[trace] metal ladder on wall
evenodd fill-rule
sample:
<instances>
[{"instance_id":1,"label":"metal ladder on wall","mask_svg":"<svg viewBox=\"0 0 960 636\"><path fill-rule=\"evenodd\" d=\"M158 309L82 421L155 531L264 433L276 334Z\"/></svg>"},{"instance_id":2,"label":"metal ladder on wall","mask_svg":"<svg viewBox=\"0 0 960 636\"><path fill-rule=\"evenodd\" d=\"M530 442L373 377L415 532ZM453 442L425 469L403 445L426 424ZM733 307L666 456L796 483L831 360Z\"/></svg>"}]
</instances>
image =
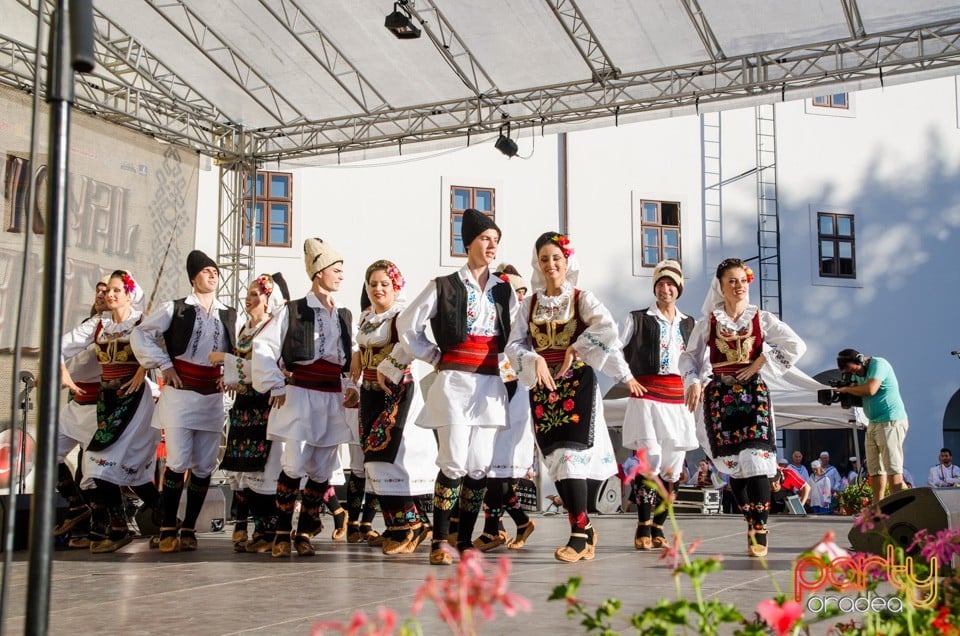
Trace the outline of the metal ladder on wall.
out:
<instances>
[{"instance_id":1,"label":"metal ladder on wall","mask_svg":"<svg viewBox=\"0 0 960 636\"><path fill-rule=\"evenodd\" d=\"M755 107L756 141L758 237L759 265L758 282L760 296L759 307L782 318L781 291L780 243L778 202L777 191L777 167L775 107L772 103Z\"/></svg>"},{"instance_id":2,"label":"metal ladder on wall","mask_svg":"<svg viewBox=\"0 0 960 636\"><path fill-rule=\"evenodd\" d=\"M720 111L700 114L702 181L702 205L704 244L704 254L707 259L718 256L722 249L722 184L721 138L722 128Z\"/></svg>"}]
</instances>

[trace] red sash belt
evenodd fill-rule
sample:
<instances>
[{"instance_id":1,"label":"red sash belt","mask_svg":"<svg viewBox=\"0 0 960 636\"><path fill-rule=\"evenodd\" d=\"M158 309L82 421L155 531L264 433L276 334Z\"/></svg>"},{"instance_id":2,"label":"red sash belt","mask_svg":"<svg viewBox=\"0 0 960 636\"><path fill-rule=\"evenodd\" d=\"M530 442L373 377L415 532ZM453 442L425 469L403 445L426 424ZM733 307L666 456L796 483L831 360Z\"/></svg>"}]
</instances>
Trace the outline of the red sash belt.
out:
<instances>
[{"instance_id":1,"label":"red sash belt","mask_svg":"<svg viewBox=\"0 0 960 636\"><path fill-rule=\"evenodd\" d=\"M342 391L341 376L341 367L336 364L320 359L306 365L298 364L292 364L292 377L288 382L293 385L312 390L327 392L338 392Z\"/></svg>"},{"instance_id":2,"label":"red sash belt","mask_svg":"<svg viewBox=\"0 0 960 636\"><path fill-rule=\"evenodd\" d=\"M376 390L380 390L377 374L377 368L375 367L370 368L366 367L362 369L361 380L362 385L366 388L375 388ZM405 383L411 381L411 375L409 365L404 373L401 383Z\"/></svg>"},{"instance_id":3,"label":"red sash belt","mask_svg":"<svg viewBox=\"0 0 960 636\"><path fill-rule=\"evenodd\" d=\"M638 382L646 388L647 392L640 398L671 404L684 404L684 391L682 379L679 375L642 375L636 378Z\"/></svg>"},{"instance_id":4,"label":"red sash belt","mask_svg":"<svg viewBox=\"0 0 960 636\"><path fill-rule=\"evenodd\" d=\"M466 341L443 352L437 370L455 370L476 373L486 375L499 375L497 336L480 336L468 335Z\"/></svg>"},{"instance_id":5,"label":"red sash belt","mask_svg":"<svg viewBox=\"0 0 960 636\"><path fill-rule=\"evenodd\" d=\"M73 393L72 394L74 402L79 405L87 405L96 404L98 400L98 394L100 386L100 382L77 382L75 383L83 392L83 394Z\"/></svg>"},{"instance_id":6,"label":"red sash belt","mask_svg":"<svg viewBox=\"0 0 960 636\"><path fill-rule=\"evenodd\" d=\"M138 364L110 363L101 365L101 383L121 381L125 382L134 376L139 366ZM96 386L99 388L99 384Z\"/></svg>"},{"instance_id":7,"label":"red sash belt","mask_svg":"<svg viewBox=\"0 0 960 636\"><path fill-rule=\"evenodd\" d=\"M562 349L546 349L538 351L537 353L542 356L550 367L559 366L563 361L566 355L566 348Z\"/></svg>"},{"instance_id":8,"label":"red sash belt","mask_svg":"<svg viewBox=\"0 0 960 636\"><path fill-rule=\"evenodd\" d=\"M196 392L203 395L209 395L220 392L219 381L221 374L220 367L201 365L176 358L173 361L174 368L182 383L182 389Z\"/></svg>"}]
</instances>

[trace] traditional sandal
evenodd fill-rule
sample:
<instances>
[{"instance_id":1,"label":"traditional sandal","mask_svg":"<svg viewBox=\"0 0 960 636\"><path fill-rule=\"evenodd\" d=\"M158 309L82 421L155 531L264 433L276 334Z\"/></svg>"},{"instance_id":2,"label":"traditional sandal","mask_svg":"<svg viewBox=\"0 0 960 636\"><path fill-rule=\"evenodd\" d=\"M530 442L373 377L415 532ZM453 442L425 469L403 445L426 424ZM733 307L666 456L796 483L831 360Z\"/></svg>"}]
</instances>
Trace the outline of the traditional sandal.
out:
<instances>
[{"instance_id":1,"label":"traditional sandal","mask_svg":"<svg viewBox=\"0 0 960 636\"><path fill-rule=\"evenodd\" d=\"M432 565L452 565L454 550L446 539L439 541L434 541L431 545L431 551L429 557L429 563Z\"/></svg>"},{"instance_id":2,"label":"traditional sandal","mask_svg":"<svg viewBox=\"0 0 960 636\"><path fill-rule=\"evenodd\" d=\"M668 546L668 542L664 534L662 525L652 524L651 527L652 541L652 545L654 549L664 548Z\"/></svg>"},{"instance_id":3,"label":"traditional sandal","mask_svg":"<svg viewBox=\"0 0 960 636\"><path fill-rule=\"evenodd\" d=\"M590 538L588 534L584 533L571 533L570 537L583 538L588 542L583 549L578 552L573 548L568 545L562 546L556 550L554 555L556 559L563 562L572 563L581 560L592 560L595 555L594 545L590 543Z\"/></svg>"},{"instance_id":4,"label":"traditional sandal","mask_svg":"<svg viewBox=\"0 0 960 636\"><path fill-rule=\"evenodd\" d=\"M528 522L517 527L517 537L508 543L508 549L514 550L518 550L524 547L526 542L535 529L535 524L533 519L529 519Z\"/></svg>"},{"instance_id":5,"label":"traditional sandal","mask_svg":"<svg viewBox=\"0 0 960 636\"><path fill-rule=\"evenodd\" d=\"M635 550L653 550L653 541L650 532L651 524L639 522L637 528L634 541Z\"/></svg>"},{"instance_id":6,"label":"traditional sandal","mask_svg":"<svg viewBox=\"0 0 960 636\"><path fill-rule=\"evenodd\" d=\"M332 539L335 541L343 540L347 534L347 527L349 523L349 516L346 510L342 507L332 513L334 520L334 529L332 535Z\"/></svg>"},{"instance_id":7,"label":"traditional sandal","mask_svg":"<svg viewBox=\"0 0 960 636\"><path fill-rule=\"evenodd\" d=\"M487 533L483 533L480 537L473 541L472 546L482 552L490 551L504 545L506 541L503 535L499 533L496 535L491 535Z\"/></svg>"}]
</instances>

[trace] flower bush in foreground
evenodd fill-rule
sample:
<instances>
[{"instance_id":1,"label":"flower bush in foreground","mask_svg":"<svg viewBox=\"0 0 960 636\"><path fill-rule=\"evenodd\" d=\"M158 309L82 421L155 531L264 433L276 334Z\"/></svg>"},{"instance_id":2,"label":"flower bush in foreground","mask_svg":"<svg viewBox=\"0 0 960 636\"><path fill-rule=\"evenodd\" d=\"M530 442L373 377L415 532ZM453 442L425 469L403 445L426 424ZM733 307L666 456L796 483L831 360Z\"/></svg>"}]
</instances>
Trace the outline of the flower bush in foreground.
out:
<instances>
[{"instance_id":1,"label":"flower bush in foreground","mask_svg":"<svg viewBox=\"0 0 960 636\"><path fill-rule=\"evenodd\" d=\"M949 565L953 556L960 556L960 530L944 530L934 534L921 531L907 550L886 540L886 556L849 553L836 544L832 530L815 546L794 561L794 577L815 573L813 580L805 580L811 589L835 599L841 598L859 611L847 612L836 599L831 606L821 595L818 612L805 605L800 585L791 598L783 593L772 576L773 597L759 601L754 616L747 618L732 604L704 598L703 583L708 574L722 570L722 557L691 558L699 540L686 545L671 507L669 515L674 532L672 543L664 548L660 558L672 572L676 591L675 600L664 599L628 617L618 616L623 603L615 598L608 598L591 607L577 596L583 579L574 576L555 588L548 600L564 600L568 617L577 618L585 632L610 636L628 631L646 635L699 634L710 636L728 632L737 635L777 634L810 634L810 626L845 615L851 617L830 626L828 633L835 636L925 636L929 635L960 636L960 576L936 577L940 566ZM884 534L886 517L868 505L853 524L862 531ZM624 479L645 478L662 493L662 483L651 473L644 457L638 454L639 464ZM689 578L693 599L686 598L681 591L681 577ZM886 597L879 594L881 585L891 588ZM881 610L870 603L882 599Z\"/></svg>"},{"instance_id":2,"label":"flower bush in foreground","mask_svg":"<svg viewBox=\"0 0 960 636\"><path fill-rule=\"evenodd\" d=\"M510 559L505 557L498 559L496 567L491 568L479 550L468 550L462 556L454 573L443 581L430 574L416 592L410 615L401 625L398 613L380 606L372 618L361 610L355 612L350 622L324 621L316 623L311 635L340 634L347 636L389 636L396 633L407 636L423 633L418 620L412 617L418 616L428 600L437 607L439 617L455 636L470 636L476 634L482 624L495 618L497 606L501 607L505 615L512 617L520 611L531 611L529 600L509 590Z\"/></svg>"}]
</instances>

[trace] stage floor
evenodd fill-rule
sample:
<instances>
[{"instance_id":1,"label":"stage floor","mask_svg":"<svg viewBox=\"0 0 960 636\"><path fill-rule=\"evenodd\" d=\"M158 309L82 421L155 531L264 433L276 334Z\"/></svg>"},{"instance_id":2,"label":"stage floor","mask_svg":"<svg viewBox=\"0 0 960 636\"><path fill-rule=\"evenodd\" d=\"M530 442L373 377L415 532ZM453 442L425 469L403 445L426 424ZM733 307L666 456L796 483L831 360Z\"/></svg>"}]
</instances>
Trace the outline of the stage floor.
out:
<instances>
[{"instance_id":1,"label":"stage floor","mask_svg":"<svg viewBox=\"0 0 960 636\"><path fill-rule=\"evenodd\" d=\"M428 565L425 545L414 555L387 557L363 544L332 543L328 524L322 536L314 539L317 555L311 558L272 559L269 555L234 554L229 533L201 534L199 552L164 555L148 548L147 540L138 540L112 555L93 555L80 551L55 552L49 634L101 633L158 635L309 634L315 622L325 620L348 621L358 607L372 614L381 605L408 616L414 593L428 574L446 578L455 569ZM480 633L503 634L512 632L566 634L583 632L575 620L566 618L563 602L546 602L553 588L573 575L583 579L579 597L593 604L609 596L621 599L625 616L662 598L675 599L674 581L658 552L638 552L631 547L636 520L632 515L593 516L593 521L600 534L596 560L567 565L553 559L553 549L565 542L569 529L565 516L533 516L538 527L526 549L519 551L498 550L488 554L491 561L502 555L512 557L511 589L525 596L533 606L532 612L508 619L502 613ZM758 601L775 595L774 580L784 594L792 595L792 559L816 543L831 529L842 547L846 547L852 518L774 516L770 523L771 545L766 564L746 556L745 524L740 516L681 514L679 519L686 543L700 538L699 555L723 555L724 570L706 578L704 596L734 603L745 615L752 616ZM23 632L28 553L15 552L5 633L18 634ZM424 634L446 634L430 604L421 612Z\"/></svg>"}]
</instances>

